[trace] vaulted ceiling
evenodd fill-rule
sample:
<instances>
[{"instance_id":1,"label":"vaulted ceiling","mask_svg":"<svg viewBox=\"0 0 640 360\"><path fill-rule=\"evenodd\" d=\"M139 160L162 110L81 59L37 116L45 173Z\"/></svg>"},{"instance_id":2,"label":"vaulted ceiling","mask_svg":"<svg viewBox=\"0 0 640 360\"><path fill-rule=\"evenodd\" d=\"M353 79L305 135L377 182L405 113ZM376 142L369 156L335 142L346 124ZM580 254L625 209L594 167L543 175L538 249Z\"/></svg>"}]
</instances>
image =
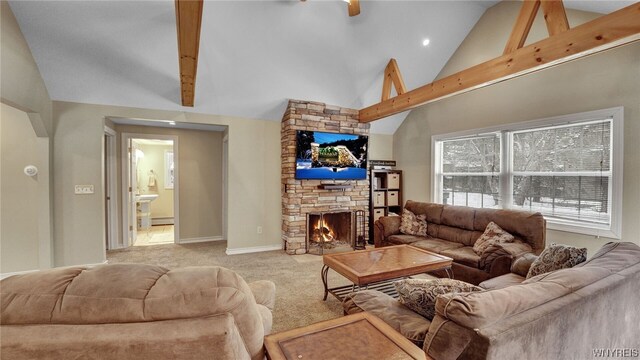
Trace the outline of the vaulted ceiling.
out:
<instances>
[{"instance_id":1,"label":"vaulted ceiling","mask_svg":"<svg viewBox=\"0 0 640 360\"><path fill-rule=\"evenodd\" d=\"M396 58L408 90L427 83L434 79L486 9L497 1L361 1L361 15L349 18L344 1L205 1L203 14L194 108L181 106L174 1L87 1L14 1L10 3L43 77L51 98L55 100L195 112L279 121L289 98L318 101L358 109L380 101L384 69L390 58ZM566 1L566 7L606 13L628 5L634 1ZM393 133L405 117L405 113L371 123L373 133ZM428 46L421 45L425 38L431 39Z\"/></svg>"}]
</instances>

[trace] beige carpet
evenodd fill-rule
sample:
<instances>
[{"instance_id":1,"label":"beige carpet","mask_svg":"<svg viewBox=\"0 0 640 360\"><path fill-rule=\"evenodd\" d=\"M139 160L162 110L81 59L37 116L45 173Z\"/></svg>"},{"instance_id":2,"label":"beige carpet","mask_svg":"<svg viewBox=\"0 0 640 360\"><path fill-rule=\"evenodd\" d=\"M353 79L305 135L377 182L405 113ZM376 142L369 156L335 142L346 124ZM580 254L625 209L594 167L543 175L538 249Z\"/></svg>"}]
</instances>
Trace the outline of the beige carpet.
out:
<instances>
[{"instance_id":1,"label":"beige carpet","mask_svg":"<svg viewBox=\"0 0 640 360\"><path fill-rule=\"evenodd\" d=\"M342 316L342 308L340 302L329 294L327 301L322 301L323 289L320 273L323 257L314 255L288 255L283 251L275 251L227 256L225 253L226 241L205 243L181 245L172 244L138 247L131 247L127 249L108 251L107 256L109 263L140 263L158 265L172 269L181 267L210 265L226 267L237 272L248 282L263 279L272 280L276 285L276 304L273 314L273 332L300 327L320 321ZM329 275L329 286L348 284L347 280L330 270Z\"/></svg>"}]
</instances>

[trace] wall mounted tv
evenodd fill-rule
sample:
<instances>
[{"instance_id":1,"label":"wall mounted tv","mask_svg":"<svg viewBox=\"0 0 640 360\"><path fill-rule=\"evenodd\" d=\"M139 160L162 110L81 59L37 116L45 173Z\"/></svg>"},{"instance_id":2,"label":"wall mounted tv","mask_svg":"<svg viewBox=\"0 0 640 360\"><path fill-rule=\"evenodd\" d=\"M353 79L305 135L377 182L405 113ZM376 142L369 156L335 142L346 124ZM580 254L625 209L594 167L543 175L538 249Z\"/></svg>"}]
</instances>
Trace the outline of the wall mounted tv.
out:
<instances>
[{"instance_id":1,"label":"wall mounted tv","mask_svg":"<svg viewBox=\"0 0 640 360\"><path fill-rule=\"evenodd\" d=\"M296 136L297 140L296 155L296 179L325 179L348 180L367 179L367 158L368 136L359 135L298 130Z\"/></svg>"}]
</instances>

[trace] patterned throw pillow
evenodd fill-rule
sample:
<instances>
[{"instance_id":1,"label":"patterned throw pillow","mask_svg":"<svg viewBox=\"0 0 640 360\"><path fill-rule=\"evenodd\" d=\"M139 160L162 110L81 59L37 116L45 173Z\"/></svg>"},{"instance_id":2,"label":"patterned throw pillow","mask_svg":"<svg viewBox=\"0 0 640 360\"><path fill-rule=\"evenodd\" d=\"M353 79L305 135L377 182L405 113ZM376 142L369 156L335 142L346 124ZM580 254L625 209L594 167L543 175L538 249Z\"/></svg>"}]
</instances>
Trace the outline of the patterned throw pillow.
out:
<instances>
[{"instance_id":1,"label":"patterned throw pillow","mask_svg":"<svg viewBox=\"0 0 640 360\"><path fill-rule=\"evenodd\" d=\"M514 241L514 236L503 230L503 229L493 222L490 222L485 229L484 233L477 239L473 246L473 250L477 255L481 255L487 248L494 244L501 243L509 243Z\"/></svg>"},{"instance_id":2,"label":"patterned throw pillow","mask_svg":"<svg viewBox=\"0 0 640 360\"><path fill-rule=\"evenodd\" d=\"M412 212L406 209L403 209L401 220L401 224L399 229L401 233L409 235L423 236L427 236L427 228L426 215L416 215Z\"/></svg>"},{"instance_id":3,"label":"patterned throw pillow","mask_svg":"<svg viewBox=\"0 0 640 360\"><path fill-rule=\"evenodd\" d=\"M579 248L558 244L552 244L550 247L546 248L532 264L527 274L526 279L542 274L562 269L574 267L576 265L586 261L587 252L587 248Z\"/></svg>"},{"instance_id":4,"label":"patterned throw pillow","mask_svg":"<svg viewBox=\"0 0 640 360\"><path fill-rule=\"evenodd\" d=\"M431 321L435 315L435 304L437 296L448 293L463 293L483 290L482 288L462 281L445 278L431 280L419 279L405 279L394 282L394 285L399 295L399 302L417 313L422 315Z\"/></svg>"}]
</instances>

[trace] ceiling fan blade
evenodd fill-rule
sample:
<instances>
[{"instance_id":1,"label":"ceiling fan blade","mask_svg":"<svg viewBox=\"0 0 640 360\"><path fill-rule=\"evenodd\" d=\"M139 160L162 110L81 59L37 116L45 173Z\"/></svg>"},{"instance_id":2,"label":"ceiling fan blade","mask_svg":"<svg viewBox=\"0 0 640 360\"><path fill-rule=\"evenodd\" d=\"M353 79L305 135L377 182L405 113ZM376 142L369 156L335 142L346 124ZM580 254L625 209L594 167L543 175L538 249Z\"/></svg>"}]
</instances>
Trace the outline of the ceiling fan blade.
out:
<instances>
[{"instance_id":1,"label":"ceiling fan blade","mask_svg":"<svg viewBox=\"0 0 640 360\"><path fill-rule=\"evenodd\" d=\"M356 15L360 14L360 4L359 0L350 0L348 4L348 12L350 17L356 16Z\"/></svg>"}]
</instances>

